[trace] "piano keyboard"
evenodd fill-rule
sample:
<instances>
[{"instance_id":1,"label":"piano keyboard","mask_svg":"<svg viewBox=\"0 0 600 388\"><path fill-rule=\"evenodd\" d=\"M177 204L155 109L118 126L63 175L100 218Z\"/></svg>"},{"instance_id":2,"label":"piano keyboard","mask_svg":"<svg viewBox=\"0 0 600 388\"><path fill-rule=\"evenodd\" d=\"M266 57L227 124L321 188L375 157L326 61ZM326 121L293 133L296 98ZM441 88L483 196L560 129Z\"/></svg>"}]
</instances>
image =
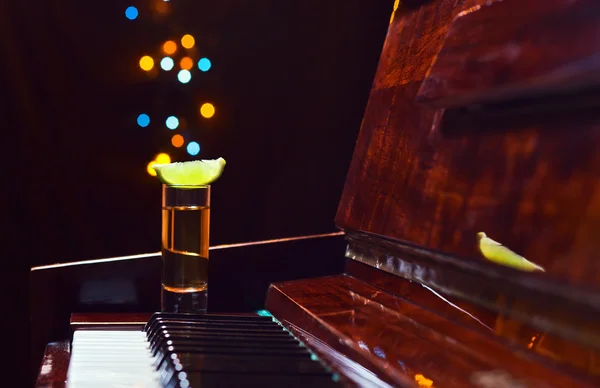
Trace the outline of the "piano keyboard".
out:
<instances>
[{"instance_id":1,"label":"piano keyboard","mask_svg":"<svg viewBox=\"0 0 600 388\"><path fill-rule=\"evenodd\" d=\"M323 387L338 386L336 377L318 361L316 357L287 331L269 316L249 315L222 315L208 314L200 315L156 313L142 331L124 330L100 330L84 329L76 330L73 336L71 357L68 371L67 388L117 387L121 388L138 387L157 388L278 386L293 387Z\"/></svg>"}]
</instances>

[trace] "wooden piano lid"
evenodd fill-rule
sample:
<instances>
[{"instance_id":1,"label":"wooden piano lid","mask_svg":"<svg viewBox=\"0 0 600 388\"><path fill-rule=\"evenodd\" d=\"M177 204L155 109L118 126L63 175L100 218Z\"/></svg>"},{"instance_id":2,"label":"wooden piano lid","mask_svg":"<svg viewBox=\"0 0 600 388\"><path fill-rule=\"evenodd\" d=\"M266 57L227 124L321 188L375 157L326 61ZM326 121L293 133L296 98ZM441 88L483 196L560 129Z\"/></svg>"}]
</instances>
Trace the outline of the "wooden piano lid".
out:
<instances>
[{"instance_id":1,"label":"wooden piano lid","mask_svg":"<svg viewBox=\"0 0 600 388\"><path fill-rule=\"evenodd\" d=\"M541 3L534 0L478 1L470 0L455 6L453 1L430 1L410 8L401 6L395 11L384 46L336 217L336 225L350 233L361 232L453 256L483 268L498 268L484 259L478 249L477 234L482 232L545 269L526 277L534 279L550 279L566 284L600 291L600 151L600 95L595 88L600 85L600 3L592 0L552 0Z\"/></svg>"},{"instance_id":2,"label":"wooden piano lid","mask_svg":"<svg viewBox=\"0 0 600 388\"><path fill-rule=\"evenodd\" d=\"M396 2L335 220L348 239L346 275L325 280L314 279L275 285L269 294L267 307L296 324L348 342L347 354L375 367L389 383L423 386L504 386L592 386L600 382L600 151L600 76L600 2L592 0L416 1ZM482 233L539 267L533 271L511 268L485 257L477 239ZM491 366L477 365L477 359L517 378L475 381L472 374ZM475 332L482 328L510 348L477 342ZM594 383L570 380L561 373L588 376ZM295 302L288 310L282 307L288 299ZM445 319L427 316L433 310Z\"/></svg>"}]
</instances>

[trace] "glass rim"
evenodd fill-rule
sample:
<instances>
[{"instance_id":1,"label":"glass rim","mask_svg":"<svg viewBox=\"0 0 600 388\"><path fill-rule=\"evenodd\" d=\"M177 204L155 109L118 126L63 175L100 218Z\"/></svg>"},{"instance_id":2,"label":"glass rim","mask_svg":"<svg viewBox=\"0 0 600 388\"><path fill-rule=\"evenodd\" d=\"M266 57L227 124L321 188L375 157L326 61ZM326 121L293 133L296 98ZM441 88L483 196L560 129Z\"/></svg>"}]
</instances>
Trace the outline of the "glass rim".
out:
<instances>
[{"instance_id":1,"label":"glass rim","mask_svg":"<svg viewBox=\"0 0 600 388\"><path fill-rule=\"evenodd\" d=\"M173 188L178 189L176 188L189 189L195 189L210 188L211 186L210 184L198 185L180 184L182 185L174 184L169 184L163 183L162 186L168 188Z\"/></svg>"}]
</instances>

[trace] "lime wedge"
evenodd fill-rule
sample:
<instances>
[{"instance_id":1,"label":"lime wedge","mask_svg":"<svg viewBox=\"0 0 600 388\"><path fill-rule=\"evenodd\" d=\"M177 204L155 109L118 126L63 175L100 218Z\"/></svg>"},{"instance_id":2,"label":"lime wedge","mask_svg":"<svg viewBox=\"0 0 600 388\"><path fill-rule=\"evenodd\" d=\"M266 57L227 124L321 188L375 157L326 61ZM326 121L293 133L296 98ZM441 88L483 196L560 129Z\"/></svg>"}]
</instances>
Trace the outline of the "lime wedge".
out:
<instances>
[{"instance_id":1,"label":"lime wedge","mask_svg":"<svg viewBox=\"0 0 600 388\"><path fill-rule=\"evenodd\" d=\"M151 167L155 170L160 181L165 184L172 185L193 186L210 184L220 177L227 162L222 158L212 160L199 160L184 162L177 162L165 164L156 164Z\"/></svg>"},{"instance_id":2,"label":"lime wedge","mask_svg":"<svg viewBox=\"0 0 600 388\"><path fill-rule=\"evenodd\" d=\"M479 248L484 257L492 262L526 272L539 271L545 272L544 268L528 260L496 241L490 238L483 232L477 233L477 238L479 242Z\"/></svg>"}]
</instances>

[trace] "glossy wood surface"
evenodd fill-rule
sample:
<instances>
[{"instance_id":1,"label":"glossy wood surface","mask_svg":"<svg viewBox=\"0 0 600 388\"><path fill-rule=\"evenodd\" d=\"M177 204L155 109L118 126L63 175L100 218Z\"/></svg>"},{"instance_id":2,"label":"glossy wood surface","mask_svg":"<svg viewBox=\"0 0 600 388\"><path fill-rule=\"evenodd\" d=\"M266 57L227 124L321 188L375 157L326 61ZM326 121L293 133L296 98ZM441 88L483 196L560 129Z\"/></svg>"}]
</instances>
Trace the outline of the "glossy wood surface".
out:
<instances>
[{"instance_id":1,"label":"glossy wood surface","mask_svg":"<svg viewBox=\"0 0 600 388\"><path fill-rule=\"evenodd\" d=\"M124 328L129 328L137 330L141 330L151 317L154 312L122 313L76 313L71 314L70 323L70 327L72 331L93 327L93 328L98 329L104 327L112 329L120 326Z\"/></svg>"},{"instance_id":2,"label":"glossy wood surface","mask_svg":"<svg viewBox=\"0 0 600 388\"><path fill-rule=\"evenodd\" d=\"M426 304L416 304L404 298L397 297L347 275L341 275L275 284L270 288L266 306L277 318L301 327L327 343L338 351L368 367L381 379L395 386L477 387L492 386L535 387L588 387L597 386L598 380L537 355L526 347L513 344L501 340L481 323L474 319L469 323L464 318L448 317L434 311L433 307Z\"/></svg>"},{"instance_id":3,"label":"glossy wood surface","mask_svg":"<svg viewBox=\"0 0 600 388\"><path fill-rule=\"evenodd\" d=\"M596 292L554 283L542 276L537 276L504 267L490 268L479 262L465 261L417 246L412 246L388 239L352 232L346 236L349 242L346 257L365 265L357 266L347 264L347 268L353 268L353 274L369 283L395 293L404 286L403 280L417 283L435 292L439 292L457 299L536 326L540 331L556 334L568 339L600 349L600 332L597 327L600 320L600 299ZM359 273L357 268L363 268L365 273Z\"/></svg>"},{"instance_id":4,"label":"glossy wood surface","mask_svg":"<svg viewBox=\"0 0 600 388\"><path fill-rule=\"evenodd\" d=\"M483 11L492 18L502 14L497 7L510 7L516 9L515 19L526 25L526 20L542 20L546 12L543 4L518 10L519 0L506 0L502 2L437 0L415 7L398 7L392 19L336 217L336 225L348 232L356 230L455 256L460 260L478 262L492 269L499 266L484 259L477 247L477 233L482 232L521 255L545 268L545 273L530 276L545 278L558 283L600 291L600 270L597 237L600 233L600 154L597 150L600 139L600 116L598 109L589 109L584 115L572 110L556 112L552 109L542 109L524 119L518 115L505 116L501 109L483 121L457 121L447 117L451 112L426 106L416 101L417 94L434 61L446 44L446 36L456 16L467 10L464 21ZM564 63L581 59L577 54L578 42L562 41L561 49L553 52L565 59ZM597 2L572 1L588 10L585 27L600 24ZM496 35L485 26L473 23L471 28L480 32L481 42ZM522 51L528 47L516 33L514 44ZM452 71L463 72L476 80L476 74L468 73L469 68L455 67ZM570 26L573 20L564 20L564 26ZM518 64L524 68L528 63Z\"/></svg>"},{"instance_id":5,"label":"glossy wood surface","mask_svg":"<svg viewBox=\"0 0 600 388\"><path fill-rule=\"evenodd\" d=\"M44 353L35 385L36 388L62 388L66 386L67 376L70 357L70 340L64 340L47 344Z\"/></svg>"},{"instance_id":6,"label":"glossy wood surface","mask_svg":"<svg viewBox=\"0 0 600 388\"><path fill-rule=\"evenodd\" d=\"M463 299L440 293L422 283L416 283L353 260L347 260L345 273L351 276L417 305L422 306L471 329L492 333L501 341L505 341L521 348L526 348L542 357L547 358L566 367L575 368L584 373L600 378L600 347L595 342L592 334L597 332L596 320L586 319L585 311L579 311L580 326L575 325L574 317L577 312L564 310L569 308L568 303L554 303L560 308L554 308L543 301L528 300L524 298L515 298L504 290L495 294L494 305L487 308L478 304L466 302ZM562 333L555 328L562 323L569 326ZM571 331L579 331L578 335L572 335Z\"/></svg>"},{"instance_id":7,"label":"glossy wood surface","mask_svg":"<svg viewBox=\"0 0 600 388\"><path fill-rule=\"evenodd\" d=\"M569 92L574 90L598 86L600 79L600 26L597 16L600 12L600 2L593 0L546 0L542 3L538 0L507 0L478 5L461 12L451 23L449 31L430 71L421 86L417 99L433 106L448 108L516 98L521 100L524 96L545 98L543 94Z\"/></svg>"}]
</instances>

